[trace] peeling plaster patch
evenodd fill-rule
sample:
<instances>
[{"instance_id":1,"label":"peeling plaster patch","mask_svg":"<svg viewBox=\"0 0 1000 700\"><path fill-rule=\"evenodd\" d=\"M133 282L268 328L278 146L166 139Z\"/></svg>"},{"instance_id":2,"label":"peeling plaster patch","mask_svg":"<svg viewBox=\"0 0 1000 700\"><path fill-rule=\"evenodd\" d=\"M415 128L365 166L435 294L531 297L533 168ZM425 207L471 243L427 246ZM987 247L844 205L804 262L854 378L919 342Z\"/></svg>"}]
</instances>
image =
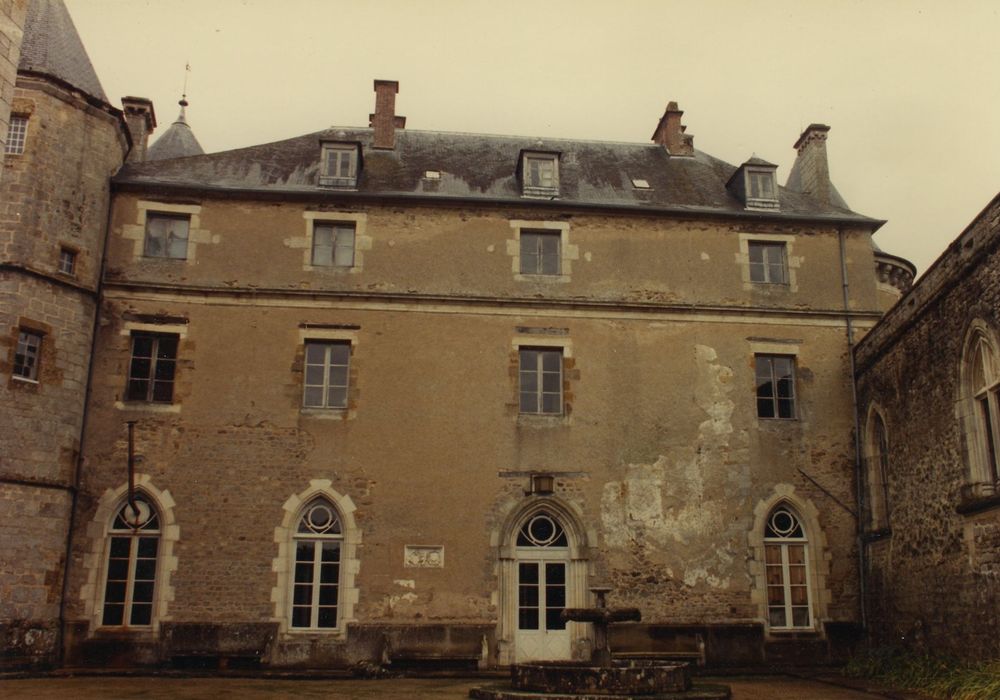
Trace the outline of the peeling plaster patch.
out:
<instances>
[{"instance_id":1,"label":"peeling plaster patch","mask_svg":"<svg viewBox=\"0 0 1000 700\"><path fill-rule=\"evenodd\" d=\"M695 397L697 404L708 414L709 419L699 424L699 434L703 440L711 436L717 436L723 445L728 444L728 437L724 437L733 432L731 419L736 404L726 397L733 389L732 383L733 373L731 368L717 363L717 353L713 348L698 344L695 349L698 368L698 377L695 389Z\"/></svg>"},{"instance_id":2,"label":"peeling plaster patch","mask_svg":"<svg viewBox=\"0 0 1000 700\"><path fill-rule=\"evenodd\" d=\"M415 580L394 580L393 583L398 586L406 588L415 589Z\"/></svg>"},{"instance_id":3,"label":"peeling plaster patch","mask_svg":"<svg viewBox=\"0 0 1000 700\"><path fill-rule=\"evenodd\" d=\"M592 260L592 253L588 251L584 254L584 258L586 262L591 262Z\"/></svg>"},{"instance_id":4,"label":"peeling plaster patch","mask_svg":"<svg viewBox=\"0 0 1000 700\"><path fill-rule=\"evenodd\" d=\"M706 252L702 252L700 256L702 261L706 261L710 260L710 255Z\"/></svg>"},{"instance_id":5,"label":"peeling plaster patch","mask_svg":"<svg viewBox=\"0 0 1000 700\"><path fill-rule=\"evenodd\" d=\"M392 611L402 602L409 603L411 604L417 600L417 594L413 593L404 593L406 594L387 596L386 601L389 610Z\"/></svg>"},{"instance_id":6,"label":"peeling plaster patch","mask_svg":"<svg viewBox=\"0 0 1000 700\"><path fill-rule=\"evenodd\" d=\"M747 486L747 470L739 468L749 437L744 430L735 434L731 419L736 405L730 398L734 373L730 367L720 364L715 349L698 344L694 349L698 371L694 389L696 404L707 414L707 419L699 423L692 444L669 449L652 464L628 464L622 479L604 484L601 502L601 522L606 545L638 552L640 560L661 563L672 578L680 578L687 586L704 585L727 589L740 564L734 554L743 529L734 519L731 507ZM728 545L718 546L719 534ZM735 438L736 446L729 444Z\"/></svg>"}]
</instances>

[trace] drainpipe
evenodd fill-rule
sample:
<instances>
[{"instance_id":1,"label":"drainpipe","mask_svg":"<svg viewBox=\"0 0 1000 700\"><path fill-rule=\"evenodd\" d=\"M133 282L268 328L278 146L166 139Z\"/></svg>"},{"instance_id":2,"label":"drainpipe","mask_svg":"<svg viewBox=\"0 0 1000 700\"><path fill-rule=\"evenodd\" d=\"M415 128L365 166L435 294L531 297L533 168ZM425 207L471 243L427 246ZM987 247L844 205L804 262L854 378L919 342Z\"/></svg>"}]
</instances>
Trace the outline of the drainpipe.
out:
<instances>
[{"instance_id":1,"label":"drainpipe","mask_svg":"<svg viewBox=\"0 0 1000 700\"><path fill-rule=\"evenodd\" d=\"M863 528L863 476L860 431L860 421L858 408L856 384L856 368L853 352L854 345L853 334L853 323L849 303L849 285L846 260L845 235L842 226L837 226L845 322L847 353L849 362L854 434L854 448L855 476L858 504L858 512L856 519L859 577L859 591L860 613L862 629L867 629L867 616L865 574L865 549L862 536Z\"/></svg>"},{"instance_id":2,"label":"drainpipe","mask_svg":"<svg viewBox=\"0 0 1000 700\"><path fill-rule=\"evenodd\" d=\"M92 334L84 395L79 442L79 449L75 462L69 517L65 545L65 560L59 607L59 618L58 666L63 666L65 659L66 606L69 586L73 537L76 525L76 519L85 449L85 438L89 415L88 408L92 391L93 378L101 310L103 299L104 278L111 231L113 197L109 186L106 217L104 228L104 237L95 293L95 306L92 324ZM131 150L131 140L129 136L129 145ZM109 180L114 173L108 175Z\"/></svg>"}]
</instances>

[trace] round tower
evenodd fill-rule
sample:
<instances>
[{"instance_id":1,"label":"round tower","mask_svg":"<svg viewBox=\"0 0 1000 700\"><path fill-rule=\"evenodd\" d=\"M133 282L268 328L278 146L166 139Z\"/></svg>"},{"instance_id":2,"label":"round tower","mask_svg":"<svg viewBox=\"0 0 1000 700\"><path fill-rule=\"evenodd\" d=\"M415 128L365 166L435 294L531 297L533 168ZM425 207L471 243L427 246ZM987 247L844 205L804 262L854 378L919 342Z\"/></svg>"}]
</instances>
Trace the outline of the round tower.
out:
<instances>
[{"instance_id":1,"label":"round tower","mask_svg":"<svg viewBox=\"0 0 1000 700\"><path fill-rule=\"evenodd\" d=\"M18 568L0 582L0 635L4 648L0 668L43 666L55 662L59 645L62 589L76 477L109 200L109 177L119 169L132 142L121 111L110 105L62 0L29 0L12 99L0 188L0 404L0 537L5 562Z\"/></svg>"}]
</instances>

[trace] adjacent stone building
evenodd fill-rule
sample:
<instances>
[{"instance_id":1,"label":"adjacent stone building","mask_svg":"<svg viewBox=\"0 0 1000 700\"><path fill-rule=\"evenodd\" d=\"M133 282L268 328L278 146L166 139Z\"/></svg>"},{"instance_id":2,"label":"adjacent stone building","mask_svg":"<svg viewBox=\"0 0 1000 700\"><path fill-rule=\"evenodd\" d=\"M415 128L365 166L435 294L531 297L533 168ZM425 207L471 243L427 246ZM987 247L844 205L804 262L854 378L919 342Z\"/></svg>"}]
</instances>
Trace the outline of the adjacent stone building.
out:
<instances>
[{"instance_id":1,"label":"adjacent stone building","mask_svg":"<svg viewBox=\"0 0 1000 700\"><path fill-rule=\"evenodd\" d=\"M864 493L867 609L871 632L877 642L983 659L1000 657L1000 441L1000 196L996 197L957 238L910 291L861 342L856 350L859 406L866 477Z\"/></svg>"},{"instance_id":2,"label":"adjacent stone building","mask_svg":"<svg viewBox=\"0 0 1000 700\"><path fill-rule=\"evenodd\" d=\"M130 144L120 112L109 104L62 3L34 0L28 4L20 53L12 41L7 50L19 59L0 186L0 461L0 636L8 664L50 663L57 648L69 527L71 522L93 332L107 220L110 177L117 171ZM16 37L17 15L24 19L24 2L3 5L10 37Z\"/></svg>"}]
</instances>

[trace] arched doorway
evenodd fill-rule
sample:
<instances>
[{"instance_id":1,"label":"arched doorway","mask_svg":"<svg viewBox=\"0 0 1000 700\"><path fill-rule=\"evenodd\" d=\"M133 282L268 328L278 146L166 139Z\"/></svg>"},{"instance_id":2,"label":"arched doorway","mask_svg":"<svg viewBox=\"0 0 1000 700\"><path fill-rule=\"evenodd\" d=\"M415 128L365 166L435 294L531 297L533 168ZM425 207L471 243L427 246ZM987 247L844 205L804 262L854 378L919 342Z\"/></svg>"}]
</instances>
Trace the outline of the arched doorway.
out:
<instances>
[{"instance_id":1,"label":"arched doorway","mask_svg":"<svg viewBox=\"0 0 1000 700\"><path fill-rule=\"evenodd\" d=\"M499 637L503 642L498 660L500 664L519 663L532 660L566 660L581 655L581 647L587 636L586 625L562 622L561 613L565 607L580 607L587 604L586 584L587 564L583 555L582 532L566 508L552 499L538 499L509 520L500 554L500 591L501 609Z\"/></svg>"}]
</instances>

